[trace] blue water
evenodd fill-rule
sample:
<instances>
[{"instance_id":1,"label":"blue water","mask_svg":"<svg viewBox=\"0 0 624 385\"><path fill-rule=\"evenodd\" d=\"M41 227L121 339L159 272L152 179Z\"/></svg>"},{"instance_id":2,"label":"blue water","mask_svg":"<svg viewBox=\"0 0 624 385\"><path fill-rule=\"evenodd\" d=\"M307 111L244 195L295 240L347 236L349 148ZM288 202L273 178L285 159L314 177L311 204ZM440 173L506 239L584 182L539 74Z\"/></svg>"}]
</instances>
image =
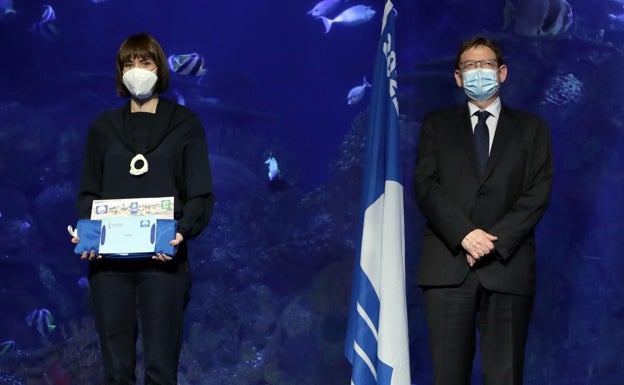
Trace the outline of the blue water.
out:
<instances>
[{"instance_id":1,"label":"blue water","mask_svg":"<svg viewBox=\"0 0 624 385\"><path fill-rule=\"evenodd\" d=\"M114 90L114 56L119 45L130 33L147 32L157 37L168 55L196 52L205 57L208 74L201 80L174 74L166 97L175 98L178 91L203 121L209 142L217 203L211 224L192 245L193 295L188 311L180 374L180 384L349 384L350 369L342 353L357 235L362 136L370 88L359 103L347 106L347 92L372 76L384 1L368 1L377 12L370 22L355 26L336 25L325 35L322 23L306 14L316 1L233 1L229 2L108 0L98 3L85 0L38 2L14 0L15 13L0 18L0 267L0 342L15 340L15 347L0 356L0 385L12 382L89 385L100 383L99 355L86 290L78 282L87 268L73 253L65 227L75 223L74 201L87 127L100 111L122 105ZM621 167L624 138L624 69L624 28L606 15L624 13L616 1L570 1L575 18L569 30L553 37L519 37L511 29L503 30L503 1L397 0L397 41L400 107L405 171L408 293L412 383L428 384L431 378L421 293L414 283L423 221L412 196L411 175L420 121L425 112L464 101L454 83L452 61L459 42L482 32L500 41L510 72L501 97L509 105L538 113L550 123L556 170L551 206L538 228L538 289L528 345L525 383L533 385L618 385L624 377L624 362L619 356L624 345L623 258L624 174ZM45 337L27 326L25 317L38 307L50 309L58 327ZM54 7L56 31L34 32L29 30L40 18L46 3ZM274 155L288 188L270 188L265 160ZM480 383L477 364L473 384Z\"/></svg>"}]
</instances>

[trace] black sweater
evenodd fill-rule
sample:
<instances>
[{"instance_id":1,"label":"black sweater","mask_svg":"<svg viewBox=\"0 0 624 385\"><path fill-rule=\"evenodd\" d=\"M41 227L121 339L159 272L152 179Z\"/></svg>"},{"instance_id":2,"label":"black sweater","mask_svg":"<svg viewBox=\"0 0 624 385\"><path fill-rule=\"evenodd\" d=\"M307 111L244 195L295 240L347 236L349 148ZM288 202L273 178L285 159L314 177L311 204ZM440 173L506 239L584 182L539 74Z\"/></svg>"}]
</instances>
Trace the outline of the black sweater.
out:
<instances>
[{"instance_id":1,"label":"black sweater","mask_svg":"<svg viewBox=\"0 0 624 385\"><path fill-rule=\"evenodd\" d=\"M77 202L79 218L90 218L92 201L97 199L140 198L174 196L174 216L178 221L178 230L186 240L196 237L207 225L211 216L214 202L206 139L202 125L197 116L188 109L160 97L155 114L131 113L129 102L125 107L104 112L90 126L86 141L83 169ZM143 175L135 176L129 173L131 160L139 152L148 160L149 171Z\"/></svg>"}]
</instances>

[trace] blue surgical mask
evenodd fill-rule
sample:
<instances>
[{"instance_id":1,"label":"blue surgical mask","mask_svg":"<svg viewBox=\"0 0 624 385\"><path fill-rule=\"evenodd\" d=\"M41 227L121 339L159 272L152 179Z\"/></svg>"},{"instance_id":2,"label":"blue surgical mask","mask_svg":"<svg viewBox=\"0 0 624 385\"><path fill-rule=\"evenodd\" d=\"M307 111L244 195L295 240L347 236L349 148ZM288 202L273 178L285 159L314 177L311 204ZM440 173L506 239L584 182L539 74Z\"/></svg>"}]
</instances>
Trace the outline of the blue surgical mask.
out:
<instances>
[{"instance_id":1,"label":"blue surgical mask","mask_svg":"<svg viewBox=\"0 0 624 385\"><path fill-rule=\"evenodd\" d=\"M469 70L462 73L463 85L464 91L469 98L476 101L483 101L492 97L498 90L500 85L498 81L498 71L494 69L474 68L476 69Z\"/></svg>"}]
</instances>

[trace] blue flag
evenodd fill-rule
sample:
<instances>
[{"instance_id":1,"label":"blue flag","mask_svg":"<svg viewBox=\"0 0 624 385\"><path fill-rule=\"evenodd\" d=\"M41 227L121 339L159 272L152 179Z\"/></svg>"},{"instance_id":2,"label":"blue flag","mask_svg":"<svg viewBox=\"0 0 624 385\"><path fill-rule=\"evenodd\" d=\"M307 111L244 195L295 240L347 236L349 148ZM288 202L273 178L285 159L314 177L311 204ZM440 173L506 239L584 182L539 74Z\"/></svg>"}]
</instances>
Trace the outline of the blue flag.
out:
<instances>
[{"instance_id":1,"label":"blue flag","mask_svg":"<svg viewBox=\"0 0 624 385\"><path fill-rule=\"evenodd\" d=\"M352 385L410 385L410 369L405 286L404 215L402 176L399 140L396 59L394 36L394 24L396 15L392 2L388 0L385 5L381 36L376 60L366 138L365 161L362 192L361 227L361 243L354 269L350 315L345 344L345 353L352 366Z\"/></svg>"}]
</instances>

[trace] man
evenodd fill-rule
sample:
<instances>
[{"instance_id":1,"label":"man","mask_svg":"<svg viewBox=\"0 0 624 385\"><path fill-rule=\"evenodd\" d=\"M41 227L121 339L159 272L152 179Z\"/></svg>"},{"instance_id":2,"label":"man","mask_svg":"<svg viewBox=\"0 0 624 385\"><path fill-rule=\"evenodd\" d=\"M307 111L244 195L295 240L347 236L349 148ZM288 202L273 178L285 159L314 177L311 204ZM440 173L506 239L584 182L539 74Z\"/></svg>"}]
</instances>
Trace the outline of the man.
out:
<instances>
[{"instance_id":1,"label":"man","mask_svg":"<svg viewBox=\"0 0 624 385\"><path fill-rule=\"evenodd\" d=\"M435 385L469 385L476 343L476 327L479 329L483 379L485 385L522 385L525 348L535 289L535 227L544 214L549 201L553 171L551 147L547 123L539 117L502 105L499 96L499 87L506 79L508 70L503 61L501 50L495 42L485 37L475 37L461 44L455 61L455 77L458 87L463 88L468 98L467 104L429 114L424 118L419 141L415 175L417 201L426 219L418 277L418 282L423 291L430 341Z\"/></svg>"}]
</instances>

